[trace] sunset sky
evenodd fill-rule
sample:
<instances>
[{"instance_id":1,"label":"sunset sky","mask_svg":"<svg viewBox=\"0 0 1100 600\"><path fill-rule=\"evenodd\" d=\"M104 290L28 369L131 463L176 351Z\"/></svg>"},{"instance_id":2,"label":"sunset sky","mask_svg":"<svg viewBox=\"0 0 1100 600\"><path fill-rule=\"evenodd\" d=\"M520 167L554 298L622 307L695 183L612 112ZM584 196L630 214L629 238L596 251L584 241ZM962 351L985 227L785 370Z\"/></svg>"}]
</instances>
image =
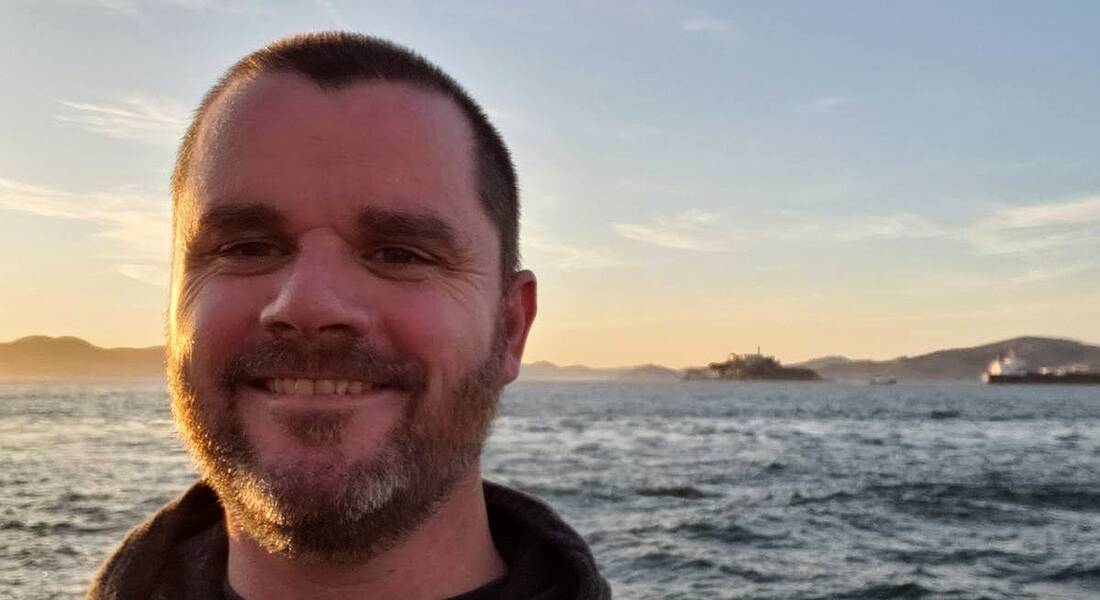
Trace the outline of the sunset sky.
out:
<instances>
[{"instance_id":1,"label":"sunset sky","mask_svg":"<svg viewBox=\"0 0 1100 600\"><path fill-rule=\"evenodd\" d=\"M522 182L522 255L540 279L540 311L525 359L608 366L655 362L679 368L761 348L787 363L829 354L882 359L1036 333L1100 343L1100 7L1090 2L417 2L206 0L9 0L0 4L0 280L0 342L32 334L77 335L103 347L162 344L169 235L168 177L177 141L205 89L236 59L275 38L305 30L354 29L413 47L456 77L485 106L513 149Z\"/></svg>"}]
</instances>

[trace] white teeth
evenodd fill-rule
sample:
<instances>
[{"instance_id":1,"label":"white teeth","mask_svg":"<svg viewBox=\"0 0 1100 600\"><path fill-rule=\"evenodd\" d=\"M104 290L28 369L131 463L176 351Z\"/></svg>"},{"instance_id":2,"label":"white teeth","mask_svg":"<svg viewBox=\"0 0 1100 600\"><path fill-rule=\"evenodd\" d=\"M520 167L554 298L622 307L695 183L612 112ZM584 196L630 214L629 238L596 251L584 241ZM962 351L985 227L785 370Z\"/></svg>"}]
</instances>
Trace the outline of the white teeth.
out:
<instances>
[{"instance_id":1,"label":"white teeth","mask_svg":"<svg viewBox=\"0 0 1100 600\"><path fill-rule=\"evenodd\" d=\"M325 379L275 378L264 381L264 386L271 393L277 395L358 395L372 390L374 386L358 381Z\"/></svg>"}]
</instances>

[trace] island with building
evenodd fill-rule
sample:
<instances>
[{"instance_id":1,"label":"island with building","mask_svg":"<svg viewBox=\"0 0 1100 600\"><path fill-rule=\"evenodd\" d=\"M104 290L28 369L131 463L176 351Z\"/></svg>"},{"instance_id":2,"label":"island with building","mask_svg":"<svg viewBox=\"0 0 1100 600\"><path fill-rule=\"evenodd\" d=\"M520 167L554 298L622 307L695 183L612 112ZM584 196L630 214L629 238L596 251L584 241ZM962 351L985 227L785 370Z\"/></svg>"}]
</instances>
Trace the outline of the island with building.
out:
<instances>
[{"instance_id":1,"label":"island with building","mask_svg":"<svg viewBox=\"0 0 1100 600\"><path fill-rule=\"evenodd\" d=\"M746 381L821 381L822 379L814 370L806 368L784 367L775 357L763 355L759 350L754 354L739 354L731 353L726 361L711 363L705 367L689 368L684 371L683 380L723 380Z\"/></svg>"}]
</instances>

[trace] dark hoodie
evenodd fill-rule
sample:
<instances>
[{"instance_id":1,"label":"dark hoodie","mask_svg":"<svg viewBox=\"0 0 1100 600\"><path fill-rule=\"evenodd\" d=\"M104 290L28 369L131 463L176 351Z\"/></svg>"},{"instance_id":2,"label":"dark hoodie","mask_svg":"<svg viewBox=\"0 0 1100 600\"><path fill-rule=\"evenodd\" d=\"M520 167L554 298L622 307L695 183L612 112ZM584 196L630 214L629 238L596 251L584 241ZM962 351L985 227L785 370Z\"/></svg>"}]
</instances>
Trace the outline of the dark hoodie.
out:
<instances>
[{"instance_id":1,"label":"dark hoodie","mask_svg":"<svg viewBox=\"0 0 1100 600\"><path fill-rule=\"evenodd\" d=\"M102 567L92 582L87 596L88 600L222 600L233 597L226 587L227 542L222 509L213 490L200 482L168 504L132 531ZM534 498L497 484L484 482L484 489L492 538L509 571L505 578L479 591L475 597L499 600L603 600L611 598L610 588L598 572L591 554L584 541L547 506Z\"/></svg>"}]
</instances>

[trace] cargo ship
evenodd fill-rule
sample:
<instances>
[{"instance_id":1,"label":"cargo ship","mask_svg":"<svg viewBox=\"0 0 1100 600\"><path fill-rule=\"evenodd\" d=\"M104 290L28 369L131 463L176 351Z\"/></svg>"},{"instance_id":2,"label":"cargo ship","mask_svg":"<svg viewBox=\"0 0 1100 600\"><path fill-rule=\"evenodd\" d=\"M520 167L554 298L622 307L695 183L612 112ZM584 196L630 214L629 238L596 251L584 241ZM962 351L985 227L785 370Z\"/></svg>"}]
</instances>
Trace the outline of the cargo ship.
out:
<instances>
[{"instance_id":1,"label":"cargo ship","mask_svg":"<svg viewBox=\"0 0 1100 600\"><path fill-rule=\"evenodd\" d=\"M1100 384L1100 372L1090 370L1086 365L1072 365L1054 368L1044 367L1037 370L1028 369L1026 362L1011 352L1006 356L999 356L990 364L982 375L982 382L989 384Z\"/></svg>"}]
</instances>

